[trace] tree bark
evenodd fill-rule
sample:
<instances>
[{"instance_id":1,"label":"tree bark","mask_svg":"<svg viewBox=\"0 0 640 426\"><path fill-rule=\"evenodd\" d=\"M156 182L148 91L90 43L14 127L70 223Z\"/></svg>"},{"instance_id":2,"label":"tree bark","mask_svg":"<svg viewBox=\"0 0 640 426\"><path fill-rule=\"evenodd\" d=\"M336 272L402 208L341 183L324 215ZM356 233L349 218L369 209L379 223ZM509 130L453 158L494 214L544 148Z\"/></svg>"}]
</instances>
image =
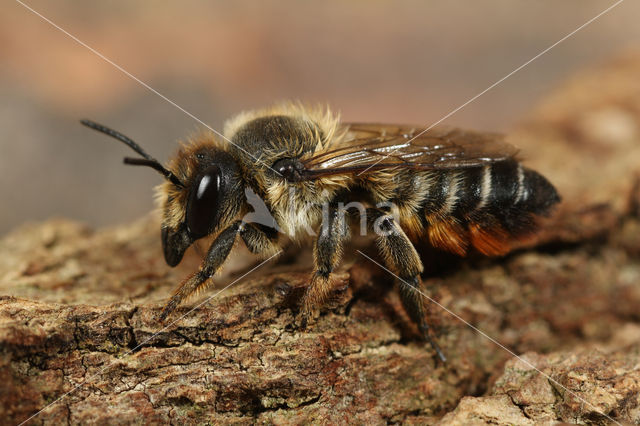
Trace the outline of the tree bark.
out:
<instances>
[{"instance_id":1,"label":"tree bark","mask_svg":"<svg viewBox=\"0 0 640 426\"><path fill-rule=\"evenodd\" d=\"M63 219L23 226L0 240L0 385L1 417L16 424L30 418L30 423L194 423L261 422L282 424L355 422L362 423L531 424L546 421L607 423L611 420L640 422L640 242L640 55L629 54L576 76L553 94L508 137L521 149L526 165L542 172L557 186L564 200L537 238L504 258L459 260L446 256L424 255L439 271L423 278L434 300L478 329L480 333L432 302L429 317L449 362L439 363L407 318L394 291L388 291L394 278L363 257L348 256L339 273L334 300L315 323L302 330L296 325L295 303L309 276L309 249L300 255L293 252L242 277L256 262L240 247L216 285L180 308L163 327L156 318L173 287L198 266L199 255L192 249L178 269L167 268L161 254L158 219L151 216L129 225L95 231Z\"/></svg>"}]
</instances>

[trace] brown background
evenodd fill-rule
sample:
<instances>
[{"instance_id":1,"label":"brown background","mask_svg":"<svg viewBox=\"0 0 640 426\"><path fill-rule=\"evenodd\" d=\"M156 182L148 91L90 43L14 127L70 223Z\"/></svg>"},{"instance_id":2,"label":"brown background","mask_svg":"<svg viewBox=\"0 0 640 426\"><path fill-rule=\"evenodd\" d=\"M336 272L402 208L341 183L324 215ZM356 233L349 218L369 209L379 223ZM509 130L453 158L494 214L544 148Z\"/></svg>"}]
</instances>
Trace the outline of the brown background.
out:
<instances>
[{"instance_id":1,"label":"brown background","mask_svg":"<svg viewBox=\"0 0 640 426\"><path fill-rule=\"evenodd\" d=\"M560 2L550 1L524 1L338 2L212 2L111 2L105 4L64 1L56 2L32 1L27 4L218 130L232 113L289 98L326 103L341 111L345 120L405 122L431 124L605 9L614 2L576 0ZM96 226L128 221L152 209L151 187L160 180L153 172L122 167L121 158L128 150L81 127L76 120L86 116L129 134L155 156L164 161L176 147L176 140L198 129L198 123L20 5L10 1L0 5L0 197L0 235L23 222L64 215ZM538 100L577 70L640 44L639 3L625 2L446 121L452 124L473 128L507 131L537 104Z\"/></svg>"}]
</instances>

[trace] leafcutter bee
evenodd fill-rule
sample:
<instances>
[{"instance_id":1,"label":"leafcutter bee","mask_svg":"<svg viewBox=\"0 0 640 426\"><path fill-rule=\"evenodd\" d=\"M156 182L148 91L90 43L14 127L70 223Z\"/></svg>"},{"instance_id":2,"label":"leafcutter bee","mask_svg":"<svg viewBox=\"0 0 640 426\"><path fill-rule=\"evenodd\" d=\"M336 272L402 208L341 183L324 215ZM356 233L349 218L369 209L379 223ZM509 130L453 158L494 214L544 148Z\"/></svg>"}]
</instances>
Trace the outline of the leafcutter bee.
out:
<instances>
[{"instance_id":1,"label":"leafcutter bee","mask_svg":"<svg viewBox=\"0 0 640 426\"><path fill-rule=\"evenodd\" d=\"M301 302L301 314L304 319L324 304L332 291L331 274L339 264L343 247L350 237L355 214L344 214L344 206L358 204L360 218L364 215L387 267L400 278L398 290L407 313L444 361L444 356L429 334L424 298L419 294L423 265L413 243L427 240L433 247L465 256L471 249L491 257L509 252L512 242L535 233L537 216L547 214L560 199L554 187L540 174L521 165L516 156L517 150L499 135L448 128L425 129L403 125L343 123L328 110L288 103L261 110L242 113L225 124L224 141L211 134L202 134L185 143L165 167L126 136L91 121L83 120L83 124L124 142L144 158L125 158L125 164L150 166L167 179L158 188L162 214L161 237L165 260L171 266L177 265L190 245L206 235L215 237L198 270L181 283L162 311L162 321L189 295L206 286L225 261L236 241L241 239L253 254L268 256L279 251L285 235L294 240L315 233L313 250L315 266ZM245 219L255 210L247 194L257 195L273 219L272 225Z\"/></svg>"}]
</instances>

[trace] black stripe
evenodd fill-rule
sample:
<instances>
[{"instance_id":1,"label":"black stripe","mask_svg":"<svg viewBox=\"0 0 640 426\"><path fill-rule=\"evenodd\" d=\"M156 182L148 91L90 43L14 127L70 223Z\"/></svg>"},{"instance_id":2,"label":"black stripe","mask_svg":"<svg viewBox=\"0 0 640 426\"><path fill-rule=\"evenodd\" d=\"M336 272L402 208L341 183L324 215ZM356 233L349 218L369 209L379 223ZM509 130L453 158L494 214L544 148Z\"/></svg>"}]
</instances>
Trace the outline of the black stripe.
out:
<instances>
[{"instance_id":1,"label":"black stripe","mask_svg":"<svg viewBox=\"0 0 640 426\"><path fill-rule=\"evenodd\" d=\"M518 189L518 163L512 160L491 164L492 185L487 205L491 210L511 207L514 203L517 197Z\"/></svg>"},{"instance_id":2,"label":"black stripe","mask_svg":"<svg viewBox=\"0 0 640 426\"><path fill-rule=\"evenodd\" d=\"M451 180L454 172L444 171L433 174L434 176L431 181L432 182L429 188L424 207L426 213L429 214L434 213L442 209L446 202L448 197Z\"/></svg>"}]
</instances>

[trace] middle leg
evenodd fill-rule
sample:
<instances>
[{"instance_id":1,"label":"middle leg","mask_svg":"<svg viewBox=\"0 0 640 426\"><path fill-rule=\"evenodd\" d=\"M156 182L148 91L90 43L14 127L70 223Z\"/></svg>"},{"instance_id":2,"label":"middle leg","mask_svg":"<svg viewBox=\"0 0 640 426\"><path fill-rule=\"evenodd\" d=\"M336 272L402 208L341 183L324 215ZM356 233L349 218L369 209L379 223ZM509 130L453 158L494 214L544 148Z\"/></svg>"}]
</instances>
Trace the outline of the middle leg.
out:
<instances>
[{"instance_id":1,"label":"middle leg","mask_svg":"<svg viewBox=\"0 0 640 426\"><path fill-rule=\"evenodd\" d=\"M330 275L340 262L344 243L350 238L350 232L345 209L339 207L337 202L332 202L328 207L327 214L324 214L319 235L316 241L313 253L315 268L309 285L302 299L301 308L302 319L304 324L309 316L316 313L318 309L326 302L332 291L332 283L330 279Z\"/></svg>"}]
</instances>

